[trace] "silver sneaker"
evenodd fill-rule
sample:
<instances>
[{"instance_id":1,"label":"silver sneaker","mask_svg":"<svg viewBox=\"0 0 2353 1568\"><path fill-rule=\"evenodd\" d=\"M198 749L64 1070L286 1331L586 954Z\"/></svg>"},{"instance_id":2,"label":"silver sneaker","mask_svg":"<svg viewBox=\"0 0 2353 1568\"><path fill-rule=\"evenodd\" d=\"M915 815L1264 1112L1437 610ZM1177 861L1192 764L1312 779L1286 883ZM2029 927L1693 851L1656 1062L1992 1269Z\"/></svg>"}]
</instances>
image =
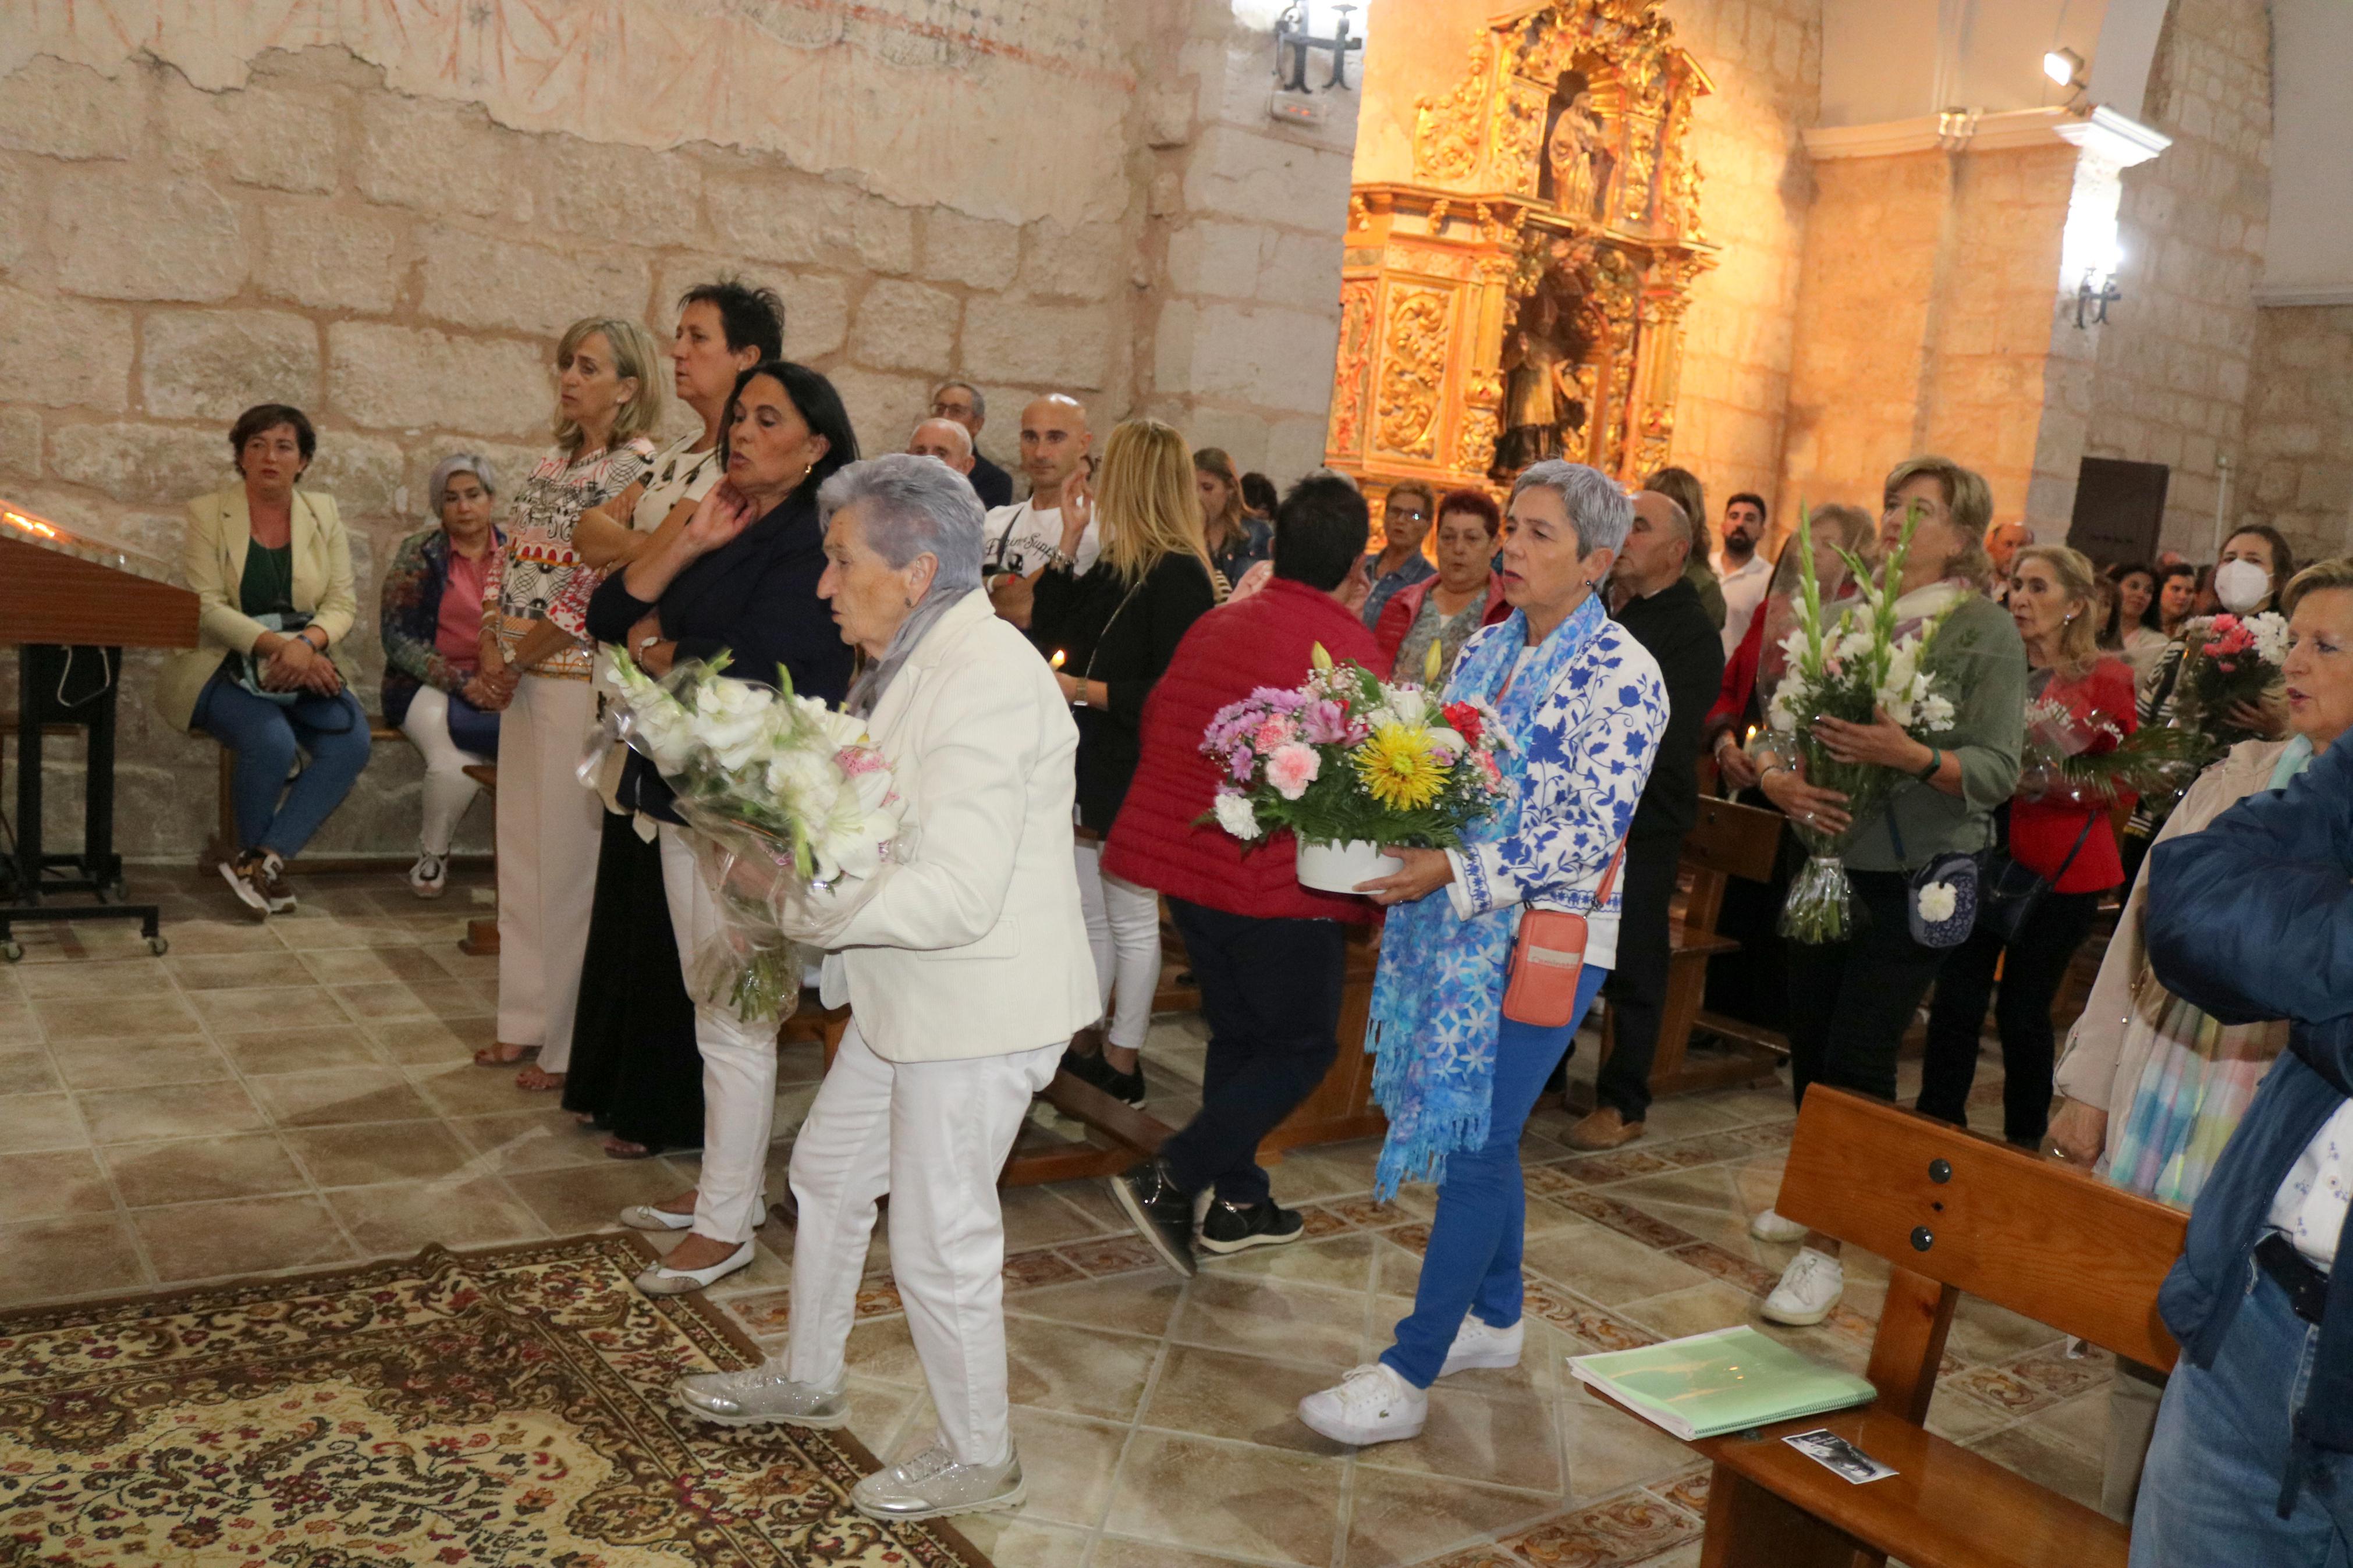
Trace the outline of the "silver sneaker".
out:
<instances>
[{"instance_id":1,"label":"silver sneaker","mask_svg":"<svg viewBox=\"0 0 2353 1568\"><path fill-rule=\"evenodd\" d=\"M850 1501L864 1515L881 1521L916 1521L965 1512L1014 1509L1026 1500L1026 1486L1018 1456L1009 1447L1006 1459L997 1464L963 1464L954 1461L944 1441L937 1441L910 1458L865 1478L851 1489Z\"/></svg>"},{"instance_id":2,"label":"silver sneaker","mask_svg":"<svg viewBox=\"0 0 2353 1568\"><path fill-rule=\"evenodd\" d=\"M688 1412L718 1425L742 1426L783 1423L812 1428L839 1428L849 1421L845 1382L829 1390L790 1379L785 1373L783 1357L778 1354L756 1367L733 1372L684 1376L674 1386L676 1399Z\"/></svg>"}]
</instances>

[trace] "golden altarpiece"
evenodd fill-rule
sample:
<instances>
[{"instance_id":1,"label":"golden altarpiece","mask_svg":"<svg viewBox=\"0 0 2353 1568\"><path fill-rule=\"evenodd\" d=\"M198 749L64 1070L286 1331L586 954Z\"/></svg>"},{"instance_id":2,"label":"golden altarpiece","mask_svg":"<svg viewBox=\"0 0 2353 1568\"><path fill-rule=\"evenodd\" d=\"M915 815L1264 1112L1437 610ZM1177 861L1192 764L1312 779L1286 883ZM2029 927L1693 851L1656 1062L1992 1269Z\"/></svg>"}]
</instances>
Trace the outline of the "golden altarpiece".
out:
<instances>
[{"instance_id":1,"label":"golden altarpiece","mask_svg":"<svg viewBox=\"0 0 2353 1568\"><path fill-rule=\"evenodd\" d=\"M1357 477L1374 500L1409 476L1446 487L1503 483L1533 460L1565 456L1630 479L1670 461L1680 326L1693 278L1714 263L1697 214L1700 171L1687 149L1692 104L1713 85L1672 36L1654 0L1552 0L1493 18L1473 38L1468 73L1451 92L1417 100L1412 183L1360 183L1353 188L1342 285L1342 323L1327 438L1327 463Z\"/></svg>"}]
</instances>

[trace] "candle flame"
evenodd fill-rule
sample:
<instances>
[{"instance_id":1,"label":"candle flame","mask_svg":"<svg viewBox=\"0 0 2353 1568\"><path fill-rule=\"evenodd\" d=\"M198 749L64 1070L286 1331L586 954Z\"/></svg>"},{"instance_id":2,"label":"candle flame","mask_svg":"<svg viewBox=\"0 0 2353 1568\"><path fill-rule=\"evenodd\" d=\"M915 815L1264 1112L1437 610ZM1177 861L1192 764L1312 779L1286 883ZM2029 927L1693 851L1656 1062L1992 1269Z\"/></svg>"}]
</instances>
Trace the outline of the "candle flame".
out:
<instances>
[{"instance_id":1,"label":"candle flame","mask_svg":"<svg viewBox=\"0 0 2353 1568\"><path fill-rule=\"evenodd\" d=\"M1050 664L1052 668L1058 670L1063 667L1066 661L1066 655L1063 649L1054 649L1050 657Z\"/></svg>"},{"instance_id":2,"label":"candle flame","mask_svg":"<svg viewBox=\"0 0 2353 1568\"><path fill-rule=\"evenodd\" d=\"M60 531L47 521L12 507L0 506L0 520L19 530L40 538L54 540L60 537Z\"/></svg>"}]
</instances>

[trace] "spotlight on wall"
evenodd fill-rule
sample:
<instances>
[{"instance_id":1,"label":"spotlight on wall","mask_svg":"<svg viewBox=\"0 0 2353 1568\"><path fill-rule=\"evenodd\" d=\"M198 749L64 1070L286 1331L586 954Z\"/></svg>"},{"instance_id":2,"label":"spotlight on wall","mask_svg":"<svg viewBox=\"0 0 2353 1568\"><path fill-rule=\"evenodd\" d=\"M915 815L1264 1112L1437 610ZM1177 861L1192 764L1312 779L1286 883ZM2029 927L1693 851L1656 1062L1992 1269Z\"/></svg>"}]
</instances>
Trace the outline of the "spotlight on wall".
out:
<instances>
[{"instance_id":1,"label":"spotlight on wall","mask_svg":"<svg viewBox=\"0 0 2353 1568\"><path fill-rule=\"evenodd\" d=\"M2063 47L2045 53L2042 61L2042 68L2047 78L2055 85L2079 89L2087 84L2081 78L2086 62L2083 57L2073 49Z\"/></svg>"},{"instance_id":2,"label":"spotlight on wall","mask_svg":"<svg viewBox=\"0 0 2353 1568\"><path fill-rule=\"evenodd\" d=\"M1283 91L1301 93L1311 91L1306 82L1309 53L1318 48L1330 51L1333 64L1326 88L1346 89L1347 56L1363 48L1364 38L1351 36L1350 16L1358 7L1352 5L1336 5L1330 7L1337 16L1331 37L1313 37L1308 0L1293 0L1275 20L1275 75Z\"/></svg>"}]
</instances>

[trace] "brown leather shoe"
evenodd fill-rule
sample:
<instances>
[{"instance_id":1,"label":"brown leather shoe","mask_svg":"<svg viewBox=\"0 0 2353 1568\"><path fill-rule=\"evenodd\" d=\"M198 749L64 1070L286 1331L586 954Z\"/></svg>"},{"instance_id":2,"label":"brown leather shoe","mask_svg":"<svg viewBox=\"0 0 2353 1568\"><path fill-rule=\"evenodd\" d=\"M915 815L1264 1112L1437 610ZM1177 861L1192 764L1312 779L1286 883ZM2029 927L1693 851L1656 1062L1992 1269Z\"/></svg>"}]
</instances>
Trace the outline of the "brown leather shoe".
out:
<instances>
[{"instance_id":1,"label":"brown leather shoe","mask_svg":"<svg viewBox=\"0 0 2353 1568\"><path fill-rule=\"evenodd\" d=\"M1594 1152L1613 1150L1641 1137L1646 1130L1642 1121L1626 1122L1619 1110L1611 1106L1602 1106L1580 1120L1567 1131L1566 1140L1571 1147L1580 1151Z\"/></svg>"}]
</instances>

